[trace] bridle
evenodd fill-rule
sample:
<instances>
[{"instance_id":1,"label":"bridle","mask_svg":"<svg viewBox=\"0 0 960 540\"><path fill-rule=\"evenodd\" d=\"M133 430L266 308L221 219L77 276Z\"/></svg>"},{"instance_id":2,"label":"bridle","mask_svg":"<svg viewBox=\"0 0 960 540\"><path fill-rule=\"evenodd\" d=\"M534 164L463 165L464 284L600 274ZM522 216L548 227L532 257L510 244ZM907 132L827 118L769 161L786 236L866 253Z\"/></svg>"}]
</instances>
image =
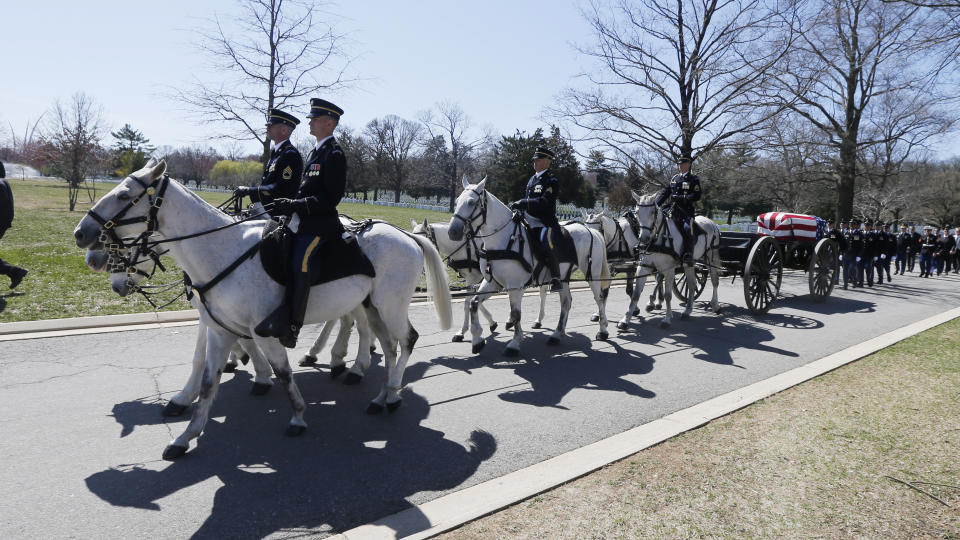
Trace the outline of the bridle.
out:
<instances>
[{"instance_id":1,"label":"bridle","mask_svg":"<svg viewBox=\"0 0 960 540\"><path fill-rule=\"evenodd\" d=\"M463 222L466 230L472 233L471 237L481 239L494 236L512 223L516 223L513 219L509 220L492 232L485 235L477 234L487 222L487 217L488 203L487 201L488 193L484 190L482 194L478 194L479 200L478 204L466 219L454 212L452 219L458 219ZM473 224L477 218L481 218L480 224Z\"/></svg>"}]
</instances>

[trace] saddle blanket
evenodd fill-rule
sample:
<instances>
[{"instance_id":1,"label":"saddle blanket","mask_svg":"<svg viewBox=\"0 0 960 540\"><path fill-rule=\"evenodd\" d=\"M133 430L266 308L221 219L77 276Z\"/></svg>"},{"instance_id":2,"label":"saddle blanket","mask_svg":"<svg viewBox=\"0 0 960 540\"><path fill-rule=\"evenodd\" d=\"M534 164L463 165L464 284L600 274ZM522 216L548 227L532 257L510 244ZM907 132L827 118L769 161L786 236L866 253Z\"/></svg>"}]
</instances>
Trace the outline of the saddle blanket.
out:
<instances>
[{"instance_id":1,"label":"saddle blanket","mask_svg":"<svg viewBox=\"0 0 960 540\"><path fill-rule=\"evenodd\" d=\"M346 240L340 235L321 244L311 256L310 284L316 285L359 274L375 277L375 271L370 261L359 247L355 234L349 232ZM287 285L292 253L292 233L286 228L280 228L278 223L271 220L265 227L262 237L261 258L264 269L273 280L282 285ZM280 234L283 230L287 234Z\"/></svg>"},{"instance_id":2,"label":"saddle blanket","mask_svg":"<svg viewBox=\"0 0 960 540\"><path fill-rule=\"evenodd\" d=\"M826 221L818 217L809 215L779 212L768 212L757 217L758 233L762 235L771 236L779 240L807 242L816 242L824 236L826 228Z\"/></svg>"}]
</instances>

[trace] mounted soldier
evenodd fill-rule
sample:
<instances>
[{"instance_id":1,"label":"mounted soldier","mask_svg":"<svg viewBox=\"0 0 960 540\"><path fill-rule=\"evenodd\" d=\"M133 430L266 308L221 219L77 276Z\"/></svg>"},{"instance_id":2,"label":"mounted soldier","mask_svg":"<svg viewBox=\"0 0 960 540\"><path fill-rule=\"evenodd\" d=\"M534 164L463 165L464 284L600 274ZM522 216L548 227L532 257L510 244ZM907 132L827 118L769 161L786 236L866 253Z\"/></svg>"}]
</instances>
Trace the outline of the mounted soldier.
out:
<instances>
[{"instance_id":1,"label":"mounted soldier","mask_svg":"<svg viewBox=\"0 0 960 540\"><path fill-rule=\"evenodd\" d=\"M290 216L279 211L271 205L277 198L291 199L296 197L303 171L303 160L300 153L289 140L293 131L300 122L298 118L282 110L274 108L268 111L266 125L267 137L274 144L269 160L265 163L262 179L258 187L238 186L233 193L239 198L249 196L252 202L264 205L272 217L277 218L283 215Z\"/></svg>"},{"instance_id":2,"label":"mounted soldier","mask_svg":"<svg viewBox=\"0 0 960 540\"><path fill-rule=\"evenodd\" d=\"M291 270L292 276L287 287L285 301L269 316L254 329L257 334L264 337L277 337L286 348L294 348L303 321L310 290L310 269L319 262L313 257L321 246L343 234L344 229L339 219L337 206L344 194L346 185L346 159L343 151L332 135L344 111L329 101L313 98L311 102L311 110L308 114L310 133L316 137L317 143L308 156L302 175L302 182L293 198L274 198L274 211L291 216L290 229L295 232Z\"/></svg>"},{"instance_id":3,"label":"mounted soldier","mask_svg":"<svg viewBox=\"0 0 960 540\"><path fill-rule=\"evenodd\" d=\"M562 236L560 225L556 216L556 203L559 192L559 181L549 168L554 155L553 151L545 147L537 147L533 155L534 174L528 181L525 193L525 198L509 204L511 210L522 212L531 230L531 235L539 240L540 253L551 275L551 292L557 292L562 290L557 250L559 249Z\"/></svg>"},{"instance_id":4,"label":"mounted soldier","mask_svg":"<svg viewBox=\"0 0 960 540\"><path fill-rule=\"evenodd\" d=\"M673 209L664 209L665 213L671 217L682 236L682 245L680 251L683 264L692 265L693 234L692 221L695 216L694 202L701 198L701 186L699 177L691 172L692 159L686 155L679 158L677 162L679 173L672 178L667 187L661 192L656 201L657 205L662 208L669 202Z\"/></svg>"}]
</instances>

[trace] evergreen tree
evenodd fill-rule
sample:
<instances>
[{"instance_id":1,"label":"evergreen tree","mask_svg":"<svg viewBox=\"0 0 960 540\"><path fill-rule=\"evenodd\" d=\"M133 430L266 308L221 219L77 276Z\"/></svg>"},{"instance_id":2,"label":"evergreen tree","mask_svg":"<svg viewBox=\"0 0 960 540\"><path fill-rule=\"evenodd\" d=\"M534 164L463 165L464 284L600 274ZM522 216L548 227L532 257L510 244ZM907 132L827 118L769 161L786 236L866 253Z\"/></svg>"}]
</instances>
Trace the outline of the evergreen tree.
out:
<instances>
[{"instance_id":1,"label":"evergreen tree","mask_svg":"<svg viewBox=\"0 0 960 540\"><path fill-rule=\"evenodd\" d=\"M156 149L140 131L133 129L129 124L125 124L120 130L110 133L117 141L113 147L113 160L116 176L124 177L141 168L145 165L149 157Z\"/></svg>"}]
</instances>

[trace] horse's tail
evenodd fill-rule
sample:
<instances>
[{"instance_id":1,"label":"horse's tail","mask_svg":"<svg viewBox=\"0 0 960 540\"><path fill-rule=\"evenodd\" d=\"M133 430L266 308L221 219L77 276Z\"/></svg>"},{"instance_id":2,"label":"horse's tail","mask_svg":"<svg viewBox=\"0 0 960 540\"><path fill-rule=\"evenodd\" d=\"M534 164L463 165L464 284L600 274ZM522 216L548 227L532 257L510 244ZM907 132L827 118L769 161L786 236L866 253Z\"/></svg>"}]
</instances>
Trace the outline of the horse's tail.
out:
<instances>
[{"instance_id":1,"label":"horse's tail","mask_svg":"<svg viewBox=\"0 0 960 540\"><path fill-rule=\"evenodd\" d=\"M433 301L440 324L441 330L448 330L452 325L452 308L451 297L444 263L438 251L428 239L418 235L406 234L414 239L422 249L425 260L425 269L428 295Z\"/></svg>"}]
</instances>

